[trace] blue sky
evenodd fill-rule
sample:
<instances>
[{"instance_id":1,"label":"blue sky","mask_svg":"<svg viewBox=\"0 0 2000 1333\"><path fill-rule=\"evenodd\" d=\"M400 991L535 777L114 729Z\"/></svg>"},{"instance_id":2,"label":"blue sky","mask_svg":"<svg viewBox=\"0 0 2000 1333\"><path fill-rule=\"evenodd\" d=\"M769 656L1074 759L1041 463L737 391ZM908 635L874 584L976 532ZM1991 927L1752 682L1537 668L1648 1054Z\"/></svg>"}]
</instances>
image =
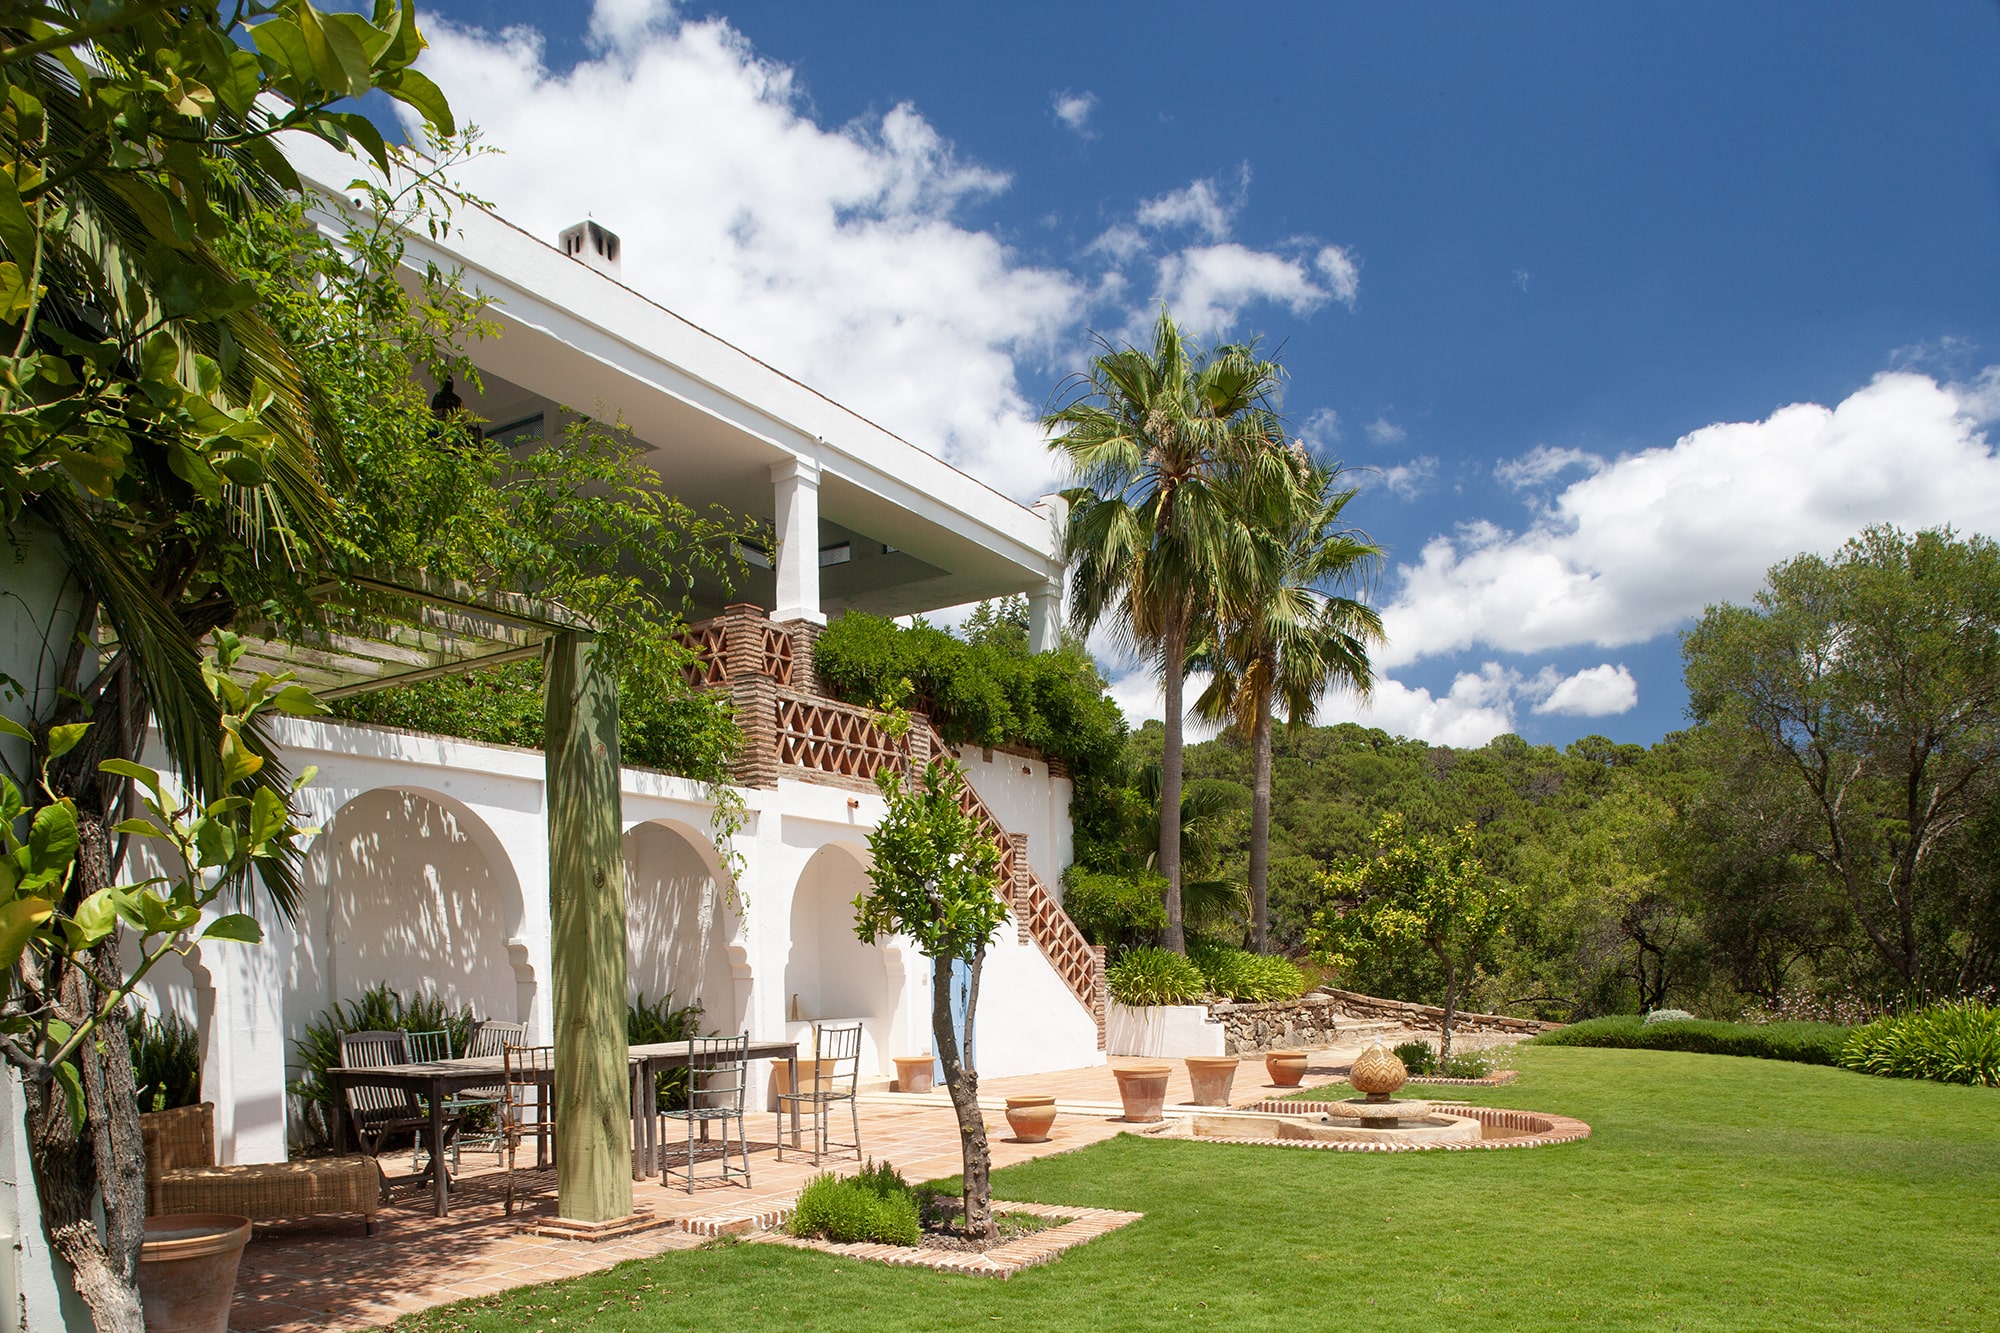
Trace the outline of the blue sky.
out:
<instances>
[{"instance_id":1,"label":"blue sky","mask_svg":"<svg viewBox=\"0 0 2000 1333\"><path fill-rule=\"evenodd\" d=\"M1371 721L1439 741L1475 742L1501 729L1556 743L1590 732L1649 742L1683 721L1676 629L1709 600L1748 598L1771 561L1883 520L2000 532L2000 469L1985 441L2000 401L2000 50L2000 7L1976 3L1620 6L1013 5L981 13L935 4L515 5L439 3L428 69L505 155L471 164L469 182L526 225L549 233L586 209L622 232L635 285L1009 491L1028 498L1051 482L1029 420L1097 333L1134 334L1161 301L1217 334L1260 337L1288 368L1287 413L1315 446L1367 472L1352 515L1391 551L1377 592L1394 637ZM1151 689L1129 672L1118 691L1141 714Z\"/></svg>"}]
</instances>

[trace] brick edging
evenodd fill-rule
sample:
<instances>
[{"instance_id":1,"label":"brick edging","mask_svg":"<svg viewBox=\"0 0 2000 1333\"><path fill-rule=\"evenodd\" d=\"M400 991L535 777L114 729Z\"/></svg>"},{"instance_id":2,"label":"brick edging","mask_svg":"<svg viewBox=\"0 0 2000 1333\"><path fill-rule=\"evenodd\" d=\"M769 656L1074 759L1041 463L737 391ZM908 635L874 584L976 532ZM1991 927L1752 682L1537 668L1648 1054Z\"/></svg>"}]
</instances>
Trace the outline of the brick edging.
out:
<instances>
[{"instance_id":1,"label":"brick edging","mask_svg":"<svg viewBox=\"0 0 2000 1333\"><path fill-rule=\"evenodd\" d=\"M1187 1141L1304 1148L1357 1152L1398 1152L1448 1150L1454 1151L1539 1147L1578 1141L1591 1135L1591 1125L1574 1118L1548 1113L1445 1104L1437 1108L1450 1115L1471 1117L1486 1125L1531 1131L1523 1137L1469 1142L1381 1143L1251 1137L1198 1137ZM1235 1109L1242 1111L1256 1111L1274 1114L1297 1114L1300 1107L1311 1103L1266 1101Z\"/></svg>"},{"instance_id":2,"label":"brick edging","mask_svg":"<svg viewBox=\"0 0 2000 1333\"><path fill-rule=\"evenodd\" d=\"M1068 1217L1068 1222L1008 1241L983 1252L930 1249L871 1243L843 1243L790 1236L774 1231L749 1237L755 1241L873 1261L899 1267L921 1267L941 1271L1005 1279L1026 1268L1048 1262L1069 1249L1141 1219L1142 1213L1115 1210L992 1200L993 1212L1022 1212L1044 1217Z\"/></svg>"}]
</instances>

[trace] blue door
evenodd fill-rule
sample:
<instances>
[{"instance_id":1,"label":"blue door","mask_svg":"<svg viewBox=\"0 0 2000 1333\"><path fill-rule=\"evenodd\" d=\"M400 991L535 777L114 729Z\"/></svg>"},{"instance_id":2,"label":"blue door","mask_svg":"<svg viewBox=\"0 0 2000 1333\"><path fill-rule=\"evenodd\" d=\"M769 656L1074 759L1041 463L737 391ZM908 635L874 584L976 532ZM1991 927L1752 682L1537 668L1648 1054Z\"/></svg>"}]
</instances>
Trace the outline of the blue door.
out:
<instances>
[{"instance_id":1,"label":"blue door","mask_svg":"<svg viewBox=\"0 0 2000 1333\"><path fill-rule=\"evenodd\" d=\"M955 959L952 964L949 998L952 1025L958 1035L962 1063L969 1069L976 1069L976 1059L973 1035L966 1024L966 1011L969 1000L971 975L970 965L962 959ZM945 1075L940 1055L934 1059L934 1080L939 1089L944 1086Z\"/></svg>"}]
</instances>

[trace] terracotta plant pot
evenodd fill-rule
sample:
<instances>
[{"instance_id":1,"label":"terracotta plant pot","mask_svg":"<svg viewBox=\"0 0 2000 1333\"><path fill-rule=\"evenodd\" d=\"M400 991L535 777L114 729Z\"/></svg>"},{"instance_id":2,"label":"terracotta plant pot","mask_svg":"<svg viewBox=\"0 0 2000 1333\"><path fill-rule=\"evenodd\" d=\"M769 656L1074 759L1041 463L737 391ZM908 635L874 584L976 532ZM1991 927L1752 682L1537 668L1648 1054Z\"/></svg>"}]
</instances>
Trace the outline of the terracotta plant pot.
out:
<instances>
[{"instance_id":1,"label":"terracotta plant pot","mask_svg":"<svg viewBox=\"0 0 2000 1333\"><path fill-rule=\"evenodd\" d=\"M1299 1087L1305 1072L1308 1057L1305 1051L1274 1051L1266 1054L1265 1061L1268 1076L1272 1085L1280 1087Z\"/></svg>"},{"instance_id":2,"label":"terracotta plant pot","mask_svg":"<svg viewBox=\"0 0 2000 1333\"><path fill-rule=\"evenodd\" d=\"M1013 1132L1015 1141L1032 1143L1049 1142L1049 1130L1057 1114L1054 1096L1020 1096L1006 1098L1006 1117Z\"/></svg>"},{"instance_id":3,"label":"terracotta plant pot","mask_svg":"<svg viewBox=\"0 0 2000 1333\"><path fill-rule=\"evenodd\" d=\"M1228 1107L1233 1079L1240 1061L1236 1056L1219 1057L1186 1057L1185 1061L1192 1084L1191 1101L1198 1106Z\"/></svg>"},{"instance_id":4,"label":"terracotta plant pot","mask_svg":"<svg viewBox=\"0 0 2000 1333\"><path fill-rule=\"evenodd\" d=\"M1162 1120L1168 1080L1172 1072L1169 1065L1142 1065L1114 1069L1126 1122L1150 1123Z\"/></svg>"},{"instance_id":5,"label":"terracotta plant pot","mask_svg":"<svg viewBox=\"0 0 2000 1333\"><path fill-rule=\"evenodd\" d=\"M137 1278L148 1333L226 1333L240 1255L251 1234L250 1218L219 1214L172 1214L147 1218Z\"/></svg>"},{"instance_id":6,"label":"terracotta plant pot","mask_svg":"<svg viewBox=\"0 0 2000 1333\"><path fill-rule=\"evenodd\" d=\"M927 1093L934 1089L934 1057L926 1056L894 1057L897 1074L896 1091L908 1093Z\"/></svg>"}]
</instances>

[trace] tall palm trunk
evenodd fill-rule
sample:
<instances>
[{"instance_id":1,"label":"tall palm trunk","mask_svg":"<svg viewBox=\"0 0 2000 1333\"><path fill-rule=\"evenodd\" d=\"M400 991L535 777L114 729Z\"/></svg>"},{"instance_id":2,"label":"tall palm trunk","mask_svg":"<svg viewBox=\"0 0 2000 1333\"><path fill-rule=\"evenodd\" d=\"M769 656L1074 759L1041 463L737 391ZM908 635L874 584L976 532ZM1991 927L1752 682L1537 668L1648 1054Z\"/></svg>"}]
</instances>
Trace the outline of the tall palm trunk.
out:
<instances>
[{"instance_id":1,"label":"tall palm trunk","mask_svg":"<svg viewBox=\"0 0 2000 1333\"><path fill-rule=\"evenodd\" d=\"M1276 677L1276 651L1267 649L1262 660L1262 688L1257 699L1252 738L1253 760L1253 793L1248 870L1252 915L1252 951L1261 954L1266 952L1268 940L1268 848L1271 812L1272 778L1272 684Z\"/></svg>"},{"instance_id":2,"label":"tall palm trunk","mask_svg":"<svg viewBox=\"0 0 2000 1333\"><path fill-rule=\"evenodd\" d=\"M1181 837L1184 691L1187 630L1183 616L1174 616L1163 637L1164 705L1159 838L1159 871L1167 880L1165 895L1167 923L1163 938L1164 948L1184 954L1186 947L1182 907Z\"/></svg>"}]
</instances>

